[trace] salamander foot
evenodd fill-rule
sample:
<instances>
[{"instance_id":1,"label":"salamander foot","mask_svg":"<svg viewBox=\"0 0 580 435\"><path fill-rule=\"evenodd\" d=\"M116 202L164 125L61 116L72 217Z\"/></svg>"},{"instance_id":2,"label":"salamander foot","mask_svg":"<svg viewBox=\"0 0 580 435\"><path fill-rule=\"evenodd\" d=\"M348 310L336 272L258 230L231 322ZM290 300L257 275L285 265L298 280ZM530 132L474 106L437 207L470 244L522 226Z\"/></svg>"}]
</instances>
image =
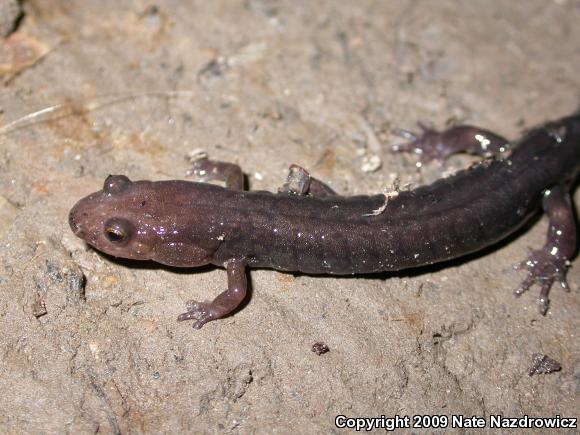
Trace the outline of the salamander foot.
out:
<instances>
[{"instance_id":1,"label":"salamander foot","mask_svg":"<svg viewBox=\"0 0 580 435\"><path fill-rule=\"evenodd\" d=\"M200 329L204 324L217 318L216 314L212 312L211 305L213 304L209 301L204 302L200 302L193 300L186 302L187 312L180 314L177 319L179 321L196 320L193 325L193 329Z\"/></svg>"},{"instance_id":2,"label":"salamander foot","mask_svg":"<svg viewBox=\"0 0 580 435\"><path fill-rule=\"evenodd\" d=\"M541 314L545 315L549 306L548 294L554 282L558 282L565 291L569 291L569 286L566 279L566 275L569 263L565 258L540 249L533 251L529 254L528 259L514 266L518 270L527 270L528 275L520 285L514 292L515 297L520 296L533 285L537 284L541 286L540 295L538 301L538 307Z\"/></svg>"},{"instance_id":3,"label":"salamander foot","mask_svg":"<svg viewBox=\"0 0 580 435\"><path fill-rule=\"evenodd\" d=\"M398 153L412 153L419 156L420 162L417 167L427 163L434 162L441 165L447 155L441 148L441 133L429 128L422 124L418 124L421 129L421 133L417 133L401 129L396 130L395 133L408 142L392 145L391 150Z\"/></svg>"},{"instance_id":4,"label":"salamander foot","mask_svg":"<svg viewBox=\"0 0 580 435\"><path fill-rule=\"evenodd\" d=\"M231 163L212 160L209 160L205 151L195 150L189 154L188 159L191 163L191 167L186 174L188 176L195 176L199 182L220 181L224 182L226 187L235 190L244 190L244 176L241 168L237 165Z\"/></svg>"}]
</instances>

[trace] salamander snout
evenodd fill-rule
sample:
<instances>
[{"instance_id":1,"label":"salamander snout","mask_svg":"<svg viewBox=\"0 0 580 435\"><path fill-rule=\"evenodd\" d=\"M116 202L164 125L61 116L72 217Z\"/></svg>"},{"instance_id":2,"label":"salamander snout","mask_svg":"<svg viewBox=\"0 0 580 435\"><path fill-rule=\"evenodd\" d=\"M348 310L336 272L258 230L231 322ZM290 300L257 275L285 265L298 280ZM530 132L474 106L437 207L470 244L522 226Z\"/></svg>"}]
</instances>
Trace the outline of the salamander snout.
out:
<instances>
[{"instance_id":1,"label":"salamander snout","mask_svg":"<svg viewBox=\"0 0 580 435\"><path fill-rule=\"evenodd\" d=\"M80 237L82 237L81 231L79 226L78 223L77 217L77 213L75 208L73 208L70 212L68 217L69 225L74 234Z\"/></svg>"},{"instance_id":2,"label":"salamander snout","mask_svg":"<svg viewBox=\"0 0 580 435\"><path fill-rule=\"evenodd\" d=\"M68 218L69 225L73 233L77 236L83 239L86 239L88 234L91 232L90 227L90 222L89 209L87 208L88 202L86 198L77 202L72 208L69 213Z\"/></svg>"}]
</instances>

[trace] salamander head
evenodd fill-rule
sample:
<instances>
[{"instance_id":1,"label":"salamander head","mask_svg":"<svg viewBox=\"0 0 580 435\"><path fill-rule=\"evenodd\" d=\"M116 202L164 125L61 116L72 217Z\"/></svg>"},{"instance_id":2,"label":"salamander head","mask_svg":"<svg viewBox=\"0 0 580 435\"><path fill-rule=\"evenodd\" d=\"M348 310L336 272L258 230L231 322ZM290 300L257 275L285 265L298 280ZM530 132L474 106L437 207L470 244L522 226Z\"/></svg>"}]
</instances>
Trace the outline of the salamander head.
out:
<instances>
[{"instance_id":1,"label":"salamander head","mask_svg":"<svg viewBox=\"0 0 580 435\"><path fill-rule=\"evenodd\" d=\"M142 229L147 224L144 220L145 215L140 217L135 214L135 195L132 182L125 176L119 175L109 175L105 181L103 190L94 193L78 201L69 213L69 224L73 232L92 246L101 251L114 256L119 257L144 260L151 259L154 249L154 244L150 236L142 233Z\"/></svg>"},{"instance_id":2,"label":"salamander head","mask_svg":"<svg viewBox=\"0 0 580 435\"><path fill-rule=\"evenodd\" d=\"M172 200L176 193L176 187L168 182L130 181L125 175L110 175L106 179L102 190L94 193L78 201L69 213L69 225L74 233L96 249L112 256L140 260L153 260L165 264L181 266L196 266L209 263L209 254L207 250L183 241L183 226L178 225L179 215L172 211Z\"/></svg>"}]
</instances>

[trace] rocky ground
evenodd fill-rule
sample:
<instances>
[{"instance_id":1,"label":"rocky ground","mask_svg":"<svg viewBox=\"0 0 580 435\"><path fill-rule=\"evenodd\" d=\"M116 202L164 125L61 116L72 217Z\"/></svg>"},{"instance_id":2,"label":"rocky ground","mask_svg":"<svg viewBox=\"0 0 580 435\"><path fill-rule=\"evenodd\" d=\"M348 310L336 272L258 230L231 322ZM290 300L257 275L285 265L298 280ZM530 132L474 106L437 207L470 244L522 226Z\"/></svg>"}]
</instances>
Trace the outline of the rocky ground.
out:
<instances>
[{"instance_id":1,"label":"rocky ground","mask_svg":"<svg viewBox=\"0 0 580 435\"><path fill-rule=\"evenodd\" d=\"M252 271L252 298L236 315L197 330L175 320L187 300L212 298L226 286L224 270L184 271L117 261L88 248L67 226L68 209L80 198L100 188L107 174L126 174L132 179L182 179L188 168L187 154L202 148L214 158L241 164L253 189L277 190L291 162L300 164L344 194L379 192L399 177L402 184L424 184L469 164L473 159L456 155L442 167L431 165L417 172L414 157L389 153L396 128L416 130L418 121L440 128L459 121L484 126L512 138L538 123L573 112L580 102L580 4L577 0L483 1L246 1L110 0L93 1L27 0L16 30L0 43L0 299L0 433L213 433L338 432L334 416L429 415L578 417L580 386L580 294L554 289L546 317L537 313L537 288L516 300L511 293L524 276L510 266L525 258L527 248L542 246L548 224L544 217L504 244L477 256L440 267L377 277L333 278L286 274L268 270ZM545 354L561 363L561 372L528 376L533 353ZM574 261L568 279L574 290L580 286L579 261ZM324 342L331 351L319 356L310 350L315 342Z\"/></svg>"}]
</instances>

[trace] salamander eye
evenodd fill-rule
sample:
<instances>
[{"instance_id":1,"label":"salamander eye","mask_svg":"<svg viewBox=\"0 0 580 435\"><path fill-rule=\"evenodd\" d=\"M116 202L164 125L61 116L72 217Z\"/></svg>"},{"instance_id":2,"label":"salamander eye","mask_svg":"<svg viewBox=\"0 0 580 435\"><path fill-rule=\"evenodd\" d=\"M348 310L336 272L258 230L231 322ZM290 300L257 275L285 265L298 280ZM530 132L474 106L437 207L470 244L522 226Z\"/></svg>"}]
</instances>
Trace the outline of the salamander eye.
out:
<instances>
[{"instance_id":1,"label":"salamander eye","mask_svg":"<svg viewBox=\"0 0 580 435\"><path fill-rule=\"evenodd\" d=\"M126 234L125 234L121 231L115 228L107 228L105 231L106 236L109 241L117 243L122 241L126 238Z\"/></svg>"},{"instance_id":2,"label":"salamander eye","mask_svg":"<svg viewBox=\"0 0 580 435\"><path fill-rule=\"evenodd\" d=\"M132 225L127 220L119 218L114 218L107 221L104 226L104 234L108 241L113 243L119 245L127 243L131 234L132 230Z\"/></svg>"},{"instance_id":3,"label":"salamander eye","mask_svg":"<svg viewBox=\"0 0 580 435\"><path fill-rule=\"evenodd\" d=\"M114 195L119 193L125 190L131 183L130 179L123 175L109 175L106 179L104 183L103 190L107 195Z\"/></svg>"}]
</instances>

